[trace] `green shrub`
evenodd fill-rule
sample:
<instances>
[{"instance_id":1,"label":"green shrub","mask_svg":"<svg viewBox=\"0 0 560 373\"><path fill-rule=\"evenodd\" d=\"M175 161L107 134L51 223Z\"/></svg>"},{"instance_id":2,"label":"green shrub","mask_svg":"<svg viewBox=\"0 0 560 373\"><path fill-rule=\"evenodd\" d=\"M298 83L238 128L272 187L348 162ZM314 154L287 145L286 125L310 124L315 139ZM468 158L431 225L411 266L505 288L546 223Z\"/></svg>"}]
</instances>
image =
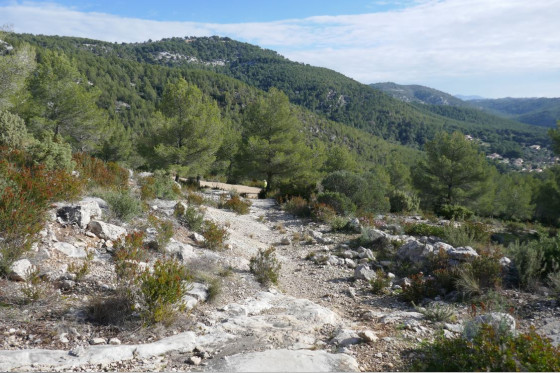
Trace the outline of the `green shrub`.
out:
<instances>
[{"instance_id":1,"label":"green shrub","mask_svg":"<svg viewBox=\"0 0 560 373\"><path fill-rule=\"evenodd\" d=\"M492 327L484 324L472 341L461 338L448 339L442 336L438 337L433 343L425 343L415 352L423 358L415 359L409 370L416 371L554 371L560 371L560 348L553 346L549 340L538 335L533 329L528 333L515 335L499 333Z\"/></svg>"},{"instance_id":2,"label":"green shrub","mask_svg":"<svg viewBox=\"0 0 560 373\"><path fill-rule=\"evenodd\" d=\"M115 242L113 257L115 264L115 271L119 282L125 284L125 285L134 283L139 274L138 263L146 259L147 257L147 251L144 246L144 232L132 232L121 238Z\"/></svg>"},{"instance_id":3,"label":"green shrub","mask_svg":"<svg viewBox=\"0 0 560 373\"><path fill-rule=\"evenodd\" d=\"M422 223L417 224L405 224L404 229L406 234L410 235L419 236L434 236L442 238L444 235L444 228L440 226L436 226L428 224Z\"/></svg>"},{"instance_id":4,"label":"green shrub","mask_svg":"<svg viewBox=\"0 0 560 373\"><path fill-rule=\"evenodd\" d=\"M438 287L437 283L435 279L430 277L425 277L423 273L421 272L410 276L410 285L403 288L402 296L404 300L410 302L419 303L425 298L431 298L435 297L438 293Z\"/></svg>"},{"instance_id":5,"label":"green shrub","mask_svg":"<svg viewBox=\"0 0 560 373\"><path fill-rule=\"evenodd\" d=\"M370 280L370 291L374 294L380 295L381 294L385 294L389 293L389 288L391 284L391 280L383 270L379 269L375 271L376 276Z\"/></svg>"},{"instance_id":6,"label":"green shrub","mask_svg":"<svg viewBox=\"0 0 560 373\"><path fill-rule=\"evenodd\" d=\"M356 210L356 205L345 195L341 193L337 192L331 192L327 191L327 192L320 193L317 197L317 202L321 204L325 204L335 210L337 214L344 215L348 215Z\"/></svg>"},{"instance_id":7,"label":"green shrub","mask_svg":"<svg viewBox=\"0 0 560 373\"><path fill-rule=\"evenodd\" d=\"M110 191L104 194L103 197L107 202L110 207L111 211L115 216L117 218L122 221L128 221L137 216L142 212L142 203L139 199L132 195L129 190L123 189L125 190Z\"/></svg>"},{"instance_id":8,"label":"green shrub","mask_svg":"<svg viewBox=\"0 0 560 373\"><path fill-rule=\"evenodd\" d=\"M204 243L205 247L211 250L222 250L224 246L226 240L228 239L229 235L226 228L222 227L212 221L206 220L203 225L202 234L205 239Z\"/></svg>"},{"instance_id":9,"label":"green shrub","mask_svg":"<svg viewBox=\"0 0 560 373\"><path fill-rule=\"evenodd\" d=\"M499 288L502 282L502 268L497 258L485 255L480 255L470 262L461 265L456 283L456 287L464 294L469 297L482 294L482 292Z\"/></svg>"},{"instance_id":10,"label":"green shrub","mask_svg":"<svg viewBox=\"0 0 560 373\"><path fill-rule=\"evenodd\" d=\"M447 219L460 220L466 220L472 218L474 214L474 212L463 206L459 205L455 205L445 204L438 209L437 213L443 217Z\"/></svg>"},{"instance_id":11,"label":"green shrub","mask_svg":"<svg viewBox=\"0 0 560 373\"><path fill-rule=\"evenodd\" d=\"M76 278L76 281L80 281L89 273L91 261L92 261L94 256L94 252L90 250L87 254L86 258L82 263L81 265L77 265L74 263L69 263L67 272L75 274Z\"/></svg>"},{"instance_id":12,"label":"green shrub","mask_svg":"<svg viewBox=\"0 0 560 373\"><path fill-rule=\"evenodd\" d=\"M250 270L255 276L258 282L262 284L268 284L270 283L277 284L278 280L279 273L281 268L281 264L276 257L274 247L271 247L263 251L260 248L258 254L250 259Z\"/></svg>"},{"instance_id":13,"label":"green shrub","mask_svg":"<svg viewBox=\"0 0 560 373\"><path fill-rule=\"evenodd\" d=\"M509 246L508 251L510 257L513 261L519 274L519 281L522 287L527 287L543 280L551 273L556 272L560 267L560 236L550 237L546 237L542 236L539 240L530 241L526 243L522 244L518 242Z\"/></svg>"},{"instance_id":14,"label":"green shrub","mask_svg":"<svg viewBox=\"0 0 560 373\"><path fill-rule=\"evenodd\" d=\"M203 227L204 219L204 213L197 208L192 206L188 206L182 215L177 216L179 223L188 229L195 232L201 232Z\"/></svg>"},{"instance_id":15,"label":"green shrub","mask_svg":"<svg viewBox=\"0 0 560 373\"><path fill-rule=\"evenodd\" d=\"M148 216L148 222L156 229L156 233L155 242L157 250L164 250L167 244L168 244L174 233L173 223L169 220L157 218L156 216L152 214Z\"/></svg>"},{"instance_id":16,"label":"green shrub","mask_svg":"<svg viewBox=\"0 0 560 373\"><path fill-rule=\"evenodd\" d=\"M328 223L332 222L336 217L337 219L336 212L331 206L323 203L313 203L311 210L311 217L316 221Z\"/></svg>"},{"instance_id":17,"label":"green shrub","mask_svg":"<svg viewBox=\"0 0 560 373\"><path fill-rule=\"evenodd\" d=\"M182 299L188 290L188 285L192 281L185 267L176 260L170 260L162 261L158 260L154 265L153 271L145 270L140 277L140 292L143 308L142 316L146 324L162 323L169 324L173 321L177 307L181 308Z\"/></svg>"},{"instance_id":18,"label":"green shrub","mask_svg":"<svg viewBox=\"0 0 560 373\"><path fill-rule=\"evenodd\" d=\"M40 272L38 268L27 272L24 283L21 289L24 299L25 303L32 303L37 301L41 299L45 292L45 288L43 282L43 280L40 276Z\"/></svg>"},{"instance_id":19,"label":"green shrub","mask_svg":"<svg viewBox=\"0 0 560 373\"><path fill-rule=\"evenodd\" d=\"M243 200L236 194L232 196L231 197L231 198L224 203L224 208L233 210L234 211L238 214L248 214L250 210L251 202L247 200Z\"/></svg>"},{"instance_id":20,"label":"green shrub","mask_svg":"<svg viewBox=\"0 0 560 373\"><path fill-rule=\"evenodd\" d=\"M27 128L23 119L18 116L7 111L0 111L0 146L15 149L23 149L24 145L32 138L27 132Z\"/></svg>"},{"instance_id":21,"label":"green shrub","mask_svg":"<svg viewBox=\"0 0 560 373\"><path fill-rule=\"evenodd\" d=\"M439 302L431 302L428 306L424 307L418 307L414 305L416 311L422 314L427 320L435 322L448 322L452 321L456 318L454 309L450 306Z\"/></svg>"},{"instance_id":22,"label":"green shrub","mask_svg":"<svg viewBox=\"0 0 560 373\"><path fill-rule=\"evenodd\" d=\"M311 209L309 204L307 200L301 197L297 196L293 197L284 203L283 206L284 210L293 215L299 217L307 217L311 216Z\"/></svg>"},{"instance_id":23,"label":"green shrub","mask_svg":"<svg viewBox=\"0 0 560 373\"><path fill-rule=\"evenodd\" d=\"M140 180L141 190L141 196L142 200L159 198L160 199L171 200L175 199L181 195L181 188L174 181L171 177L163 172L158 170L153 175Z\"/></svg>"},{"instance_id":24,"label":"green shrub","mask_svg":"<svg viewBox=\"0 0 560 373\"><path fill-rule=\"evenodd\" d=\"M64 142L60 136L56 136L51 132L44 132L38 140L33 140L28 147L28 151L32 157L35 164L42 164L48 169L63 169L67 171L72 171L76 164L72 158L72 149L70 144Z\"/></svg>"},{"instance_id":25,"label":"green shrub","mask_svg":"<svg viewBox=\"0 0 560 373\"><path fill-rule=\"evenodd\" d=\"M192 192L188 192L187 195L187 203L190 205L200 206L201 205L204 203L204 197L196 193Z\"/></svg>"},{"instance_id":26,"label":"green shrub","mask_svg":"<svg viewBox=\"0 0 560 373\"><path fill-rule=\"evenodd\" d=\"M400 190L396 190L391 193L389 200L391 206L390 211L394 213L409 212L413 212L419 210L420 201L419 197L412 193L407 192Z\"/></svg>"}]
</instances>

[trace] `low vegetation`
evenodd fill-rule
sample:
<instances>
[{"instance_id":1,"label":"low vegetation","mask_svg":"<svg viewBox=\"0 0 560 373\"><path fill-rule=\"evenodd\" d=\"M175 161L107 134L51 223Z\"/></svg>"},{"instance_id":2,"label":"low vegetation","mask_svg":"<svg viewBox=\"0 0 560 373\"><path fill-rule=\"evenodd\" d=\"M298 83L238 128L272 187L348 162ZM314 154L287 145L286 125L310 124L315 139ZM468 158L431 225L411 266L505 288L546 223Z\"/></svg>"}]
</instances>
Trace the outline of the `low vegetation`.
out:
<instances>
[{"instance_id":1,"label":"low vegetation","mask_svg":"<svg viewBox=\"0 0 560 373\"><path fill-rule=\"evenodd\" d=\"M258 254L250 259L250 270L259 282L264 285L271 284L277 284L281 265L276 256L274 247L271 247L265 250L259 249Z\"/></svg>"}]
</instances>

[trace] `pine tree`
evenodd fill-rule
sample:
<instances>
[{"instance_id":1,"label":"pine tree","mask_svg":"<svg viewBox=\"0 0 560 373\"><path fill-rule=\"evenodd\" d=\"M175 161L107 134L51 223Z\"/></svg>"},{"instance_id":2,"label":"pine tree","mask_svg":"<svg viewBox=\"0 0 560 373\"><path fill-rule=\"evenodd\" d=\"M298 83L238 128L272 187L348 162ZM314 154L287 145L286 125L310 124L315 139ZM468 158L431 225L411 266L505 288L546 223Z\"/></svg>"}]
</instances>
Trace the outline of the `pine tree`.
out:
<instances>
[{"instance_id":1,"label":"pine tree","mask_svg":"<svg viewBox=\"0 0 560 373\"><path fill-rule=\"evenodd\" d=\"M280 181L300 176L312 168L312 151L304 142L302 126L297 117L291 110L289 101L286 95L275 88L271 88L266 97L260 97L247 108L244 118L244 129L239 158L240 165L245 175L267 179L267 192Z\"/></svg>"},{"instance_id":2,"label":"pine tree","mask_svg":"<svg viewBox=\"0 0 560 373\"><path fill-rule=\"evenodd\" d=\"M477 148L476 144L466 139L464 135L459 132L455 132L451 135L445 132L439 132L434 139L425 145L427 158L419 162L415 170L414 184L422 193L424 201L431 201L436 208L445 204L467 204L479 198L484 192L483 184L489 178L488 166L484 156Z\"/></svg>"},{"instance_id":3,"label":"pine tree","mask_svg":"<svg viewBox=\"0 0 560 373\"><path fill-rule=\"evenodd\" d=\"M218 107L215 101L206 96L194 85L187 83L183 78L176 82L167 85L163 95L161 107L161 114L156 116L154 122L155 145L153 148L156 165L165 168L170 168L181 174L197 174L204 173L215 159L216 153L222 142L222 133L223 125Z\"/></svg>"}]
</instances>

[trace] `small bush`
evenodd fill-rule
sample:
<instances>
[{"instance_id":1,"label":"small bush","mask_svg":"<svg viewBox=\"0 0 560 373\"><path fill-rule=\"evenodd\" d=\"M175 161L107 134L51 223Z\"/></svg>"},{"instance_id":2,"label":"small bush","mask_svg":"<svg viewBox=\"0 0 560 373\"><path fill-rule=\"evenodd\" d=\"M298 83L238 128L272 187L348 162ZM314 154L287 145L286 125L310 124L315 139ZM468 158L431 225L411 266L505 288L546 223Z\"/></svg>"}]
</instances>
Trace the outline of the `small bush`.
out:
<instances>
[{"instance_id":1,"label":"small bush","mask_svg":"<svg viewBox=\"0 0 560 373\"><path fill-rule=\"evenodd\" d=\"M142 200L160 198L160 199L171 200L175 199L181 195L181 189L170 176L161 171L156 171L153 175L140 180L141 190L141 196Z\"/></svg>"},{"instance_id":2,"label":"small bush","mask_svg":"<svg viewBox=\"0 0 560 373\"><path fill-rule=\"evenodd\" d=\"M427 320L435 322L450 322L456 318L454 309L451 306L437 302L431 302L428 306L424 307L417 307L415 304L414 306L417 312L421 313Z\"/></svg>"},{"instance_id":3,"label":"small bush","mask_svg":"<svg viewBox=\"0 0 560 373\"><path fill-rule=\"evenodd\" d=\"M239 196L235 194L235 195L231 196L231 198L224 203L224 208L233 210L234 211L238 214L248 214L250 210L251 202L247 200L242 200Z\"/></svg>"},{"instance_id":4,"label":"small bush","mask_svg":"<svg viewBox=\"0 0 560 373\"><path fill-rule=\"evenodd\" d=\"M445 204L438 209L438 214L447 219L460 220L466 220L472 218L474 214L474 212L463 206L457 205L453 205Z\"/></svg>"},{"instance_id":5,"label":"small bush","mask_svg":"<svg viewBox=\"0 0 560 373\"><path fill-rule=\"evenodd\" d=\"M187 202L190 206L191 205L199 206L205 203L204 197L196 193L192 192L188 192L187 195Z\"/></svg>"},{"instance_id":6,"label":"small bush","mask_svg":"<svg viewBox=\"0 0 560 373\"><path fill-rule=\"evenodd\" d=\"M93 251L89 251L84 262L83 262L81 266L76 265L75 263L71 263L68 267L68 272L71 273L75 274L76 278L76 281L81 281L89 272L90 268L90 264L93 258L94 253Z\"/></svg>"},{"instance_id":7,"label":"small bush","mask_svg":"<svg viewBox=\"0 0 560 373\"><path fill-rule=\"evenodd\" d=\"M86 181L91 188L95 186L120 189L128 187L128 182L129 174L127 170L119 166L113 162L108 162L106 163L99 159L90 156L84 153L73 153L73 159L76 163L76 170L80 173L80 178Z\"/></svg>"},{"instance_id":8,"label":"small bush","mask_svg":"<svg viewBox=\"0 0 560 373\"><path fill-rule=\"evenodd\" d=\"M204 213L197 208L189 205L182 215L177 216L179 223L188 229L195 232L201 232L203 227L204 219Z\"/></svg>"},{"instance_id":9,"label":"small bush","mask_svg":"<svg viewBox=\"0 0 560 373\"><path fill-rule=\"evenodd\" d=\"M394 213L409 212L413 212L419 210L420 201L419 197L412 193L407 192L400 190L396 190L391 193L389 200L391 206L390 211Z\"/></svg>"},{"instance_id":10,"label":"small bush","mask_svg":"<svg viewBox=\"0 0 560 373\"><path fill-rule=\"evenodd\" d=\"M293 215L299 217L307 217L311 216L311 209L308 201L301 197L297 196L293 197L286 202L285 202L283 206L284 210Z\"/></svg>"},{"instance_id":11,"label":"small bush","mask_svg":"<svg viewBox=\"0 0 560 373\"><path fill-rule=\"evenodd\" d=\"M472 341L461 338L447 339L441 335L432 343L425 343L417 352L422 358L416 359L409 369L413 371L550 371L560 371L560 348L553 346L549 340L538 335L533 329L528 333L515 335L499 333L492 327L488 325L483 325L479 332Z\"/></svg>"},{"instance_id":12,"label":"small bush","mask_svg":"<svg viewBox=\"0 0 560 373\"><path fill-rule=\"evenodd\" d=\"M456 287L468 297L479 295L484 291L491 289L496 289L501 286L502 278L502 270L499 261L493 257L484 255L480 255L471 262L463 264L460 268L458 278L456 282Z\"/></svg>"},{"instance_id":13,"label":"small bush","mask_svg":"<svg viewBox=\"0 0 560 373\"><path fill-rule=\"evenodd\" d=\"M278 280L279 273L281 268L281 264L276 257L274 247L271 247L263 251L259 249L258 254L250 259L250 270L255 276L258 282L262 284L268 284L270 283L277 284Z\"/></svg>"},{"instance_id":14,"label":"small bush","mask_svg":"<svg viewBox=\"0 0 560 373\"><path fill-rule=\"evenodd\" d=\"M489 242L490 236L488 232L488 228L484 223L464 222L457 227L452 221L451 223L443 227L443 234L442 238L448 243L455 247L468 246L475 246L478 244L485 244Z\"/></svg>"},{"instance_id":15,"label":"small bush","mask_svg":"<svg viewBox=\"0 0 560 373\"><path fill-rule=\"evenodd\" d=\"M530 241L524 244L516 243L508 247L508 252L516 267L519 274L519 281L521 285L526 288L535 283L543 281L549 274L557 271L560 267L560 236L548 237L543 237L535 241Z\"/></svg>"},{"instance_id":16,"label":"small bush","mask_svg":"<svg viewBox=\"0 0 560 373\"><path fill-rule=\"evenodd\" d=\"M553 295L558 299L560 299L560 271L556 271L558 272L549 273L548 278L547 276L548 283Z\"/></svg>"},{"instance_id":17,"label":"small bush","mask_svg":"<svg viewBox=\"0 0 560 373\"><path fill-rule=\"evenodd\" d=\"M202 234L205 239L205 247L211 250L219 250L223 249L226 240L228 239L229 235L226 228L221 227L217 224L212 221L206 220L203 225Z\"/></svg>"},{"instance_id":18,"label":"small bush","mask_svg":"<svg viewBox=\"0 0 560 373\"><path fill-rule=\"evenodd\" d=\"M21 290L24 297L24 301L27 303L32 303L38 301L44 294L45 290L42 279L41 280L39 269L35 269L34 271L27 271L25 281Z\"/></svg>"},{"instance_id":19,"label":"small bush","mask_svg":"<svg viewBox=\"0 0 560 373\"><path fill-rule=\"evenodd\" d=\"M156 244L158 250L163 250L169 242L173 236L174 232L173 223L169 220L157 218L155 215L148 215L148 221L156 230L155 244Z\"/></svg>"},{"instance_id":20,"label":"small bush","mask_svg":"<svg viewBox=\"0 0 560 373\"><path fill-rule=\"evenodd\" d=\"M410 235L419 236L434 236L442 238L444 235L444 228L440 226L436 226L428 224L422 223L417 224L405 224L404 229L406 234Z\"/></svg>"},{"instance_id":21,"label":"small bush","mask_svg":"<svg viewBox=\"0 0 560 373\"><path fill-rule=\"evenodd\" d=\"M317 195L317 202L328 206L335 210L337 214L344 215L348 215L356 210L356 205L352 202L350 198L343 194L338 192L324 192Z\"/></svg>"},{"instance_id":22,"label":"small bush","mask_svg":"<svg viewBox=\"0 0 560 373\"><path fill-rule=\"evenodd\" d=\"M383 270L379 269L376 272L376 276L370 280L370 289L372 293L378 295L385 294L389 293L389 288L391 284L391 280Z\"/></svg>"},{"instance_id":23,"label":"small bush","mask_svg":"<svg viewBox=\"0 0 560 373\"><path fill-rule=\"evenodd\" d=\"M144 232L133 232L120 239L115 242L114 258L115 264L115 270L118 281L125 284L134 283L139 273L138 262L145 260L147 257L147 252L143 244L144 236Z\"/></svg>"},{"instance_id":24,"label":"small bush","mask_svg":"<svg viewBox=\"0 0 560 373\"><path fill-rule=\"evenodd\" d=\"M348 218L338 216L334 216L329 222L332 231L338 232L341 231L346 231L348 227L348 222L349 224Z\"/></svg>"},{"instance_id":25,"label":"small bush","mask_svg":"<svg viewBox=\"0 0 560 373\"><path fill-rule=\"evenodd\" d=\"M142 273L140 277L140 292L144 310L143 308L142 316L146 324L163 323L168 325L173 321L177 306L181 308L182 299L188 290L188 286L191 280L186 268L178 262L174 260L158 261L154 265L153 271L147 270Z\"/></svg>"},{"instance_id":26,"label":"small bush","mask_svg":"<svg viewBox=\"0 0 560 373\"><path fill-rule=\"evenodd\" d=\"M421 272L414 275L410 276L411 284L408 286L404 287L402 295L403 299L410 302L419 303L425 298L431 298L435 297L438 293L438 287L435 279L430 277L425 277L423 273Z\"/></svg>"},{"instance_id":27,"label":"small bush","mask_svg":"<svg viewBox=\"0 0 560 373\"><path fill-rule=\"evenodd\" d=\"M316 203L311 203L311 210L310 215L313 220L320 222L329 223L333 221L337 216L336 211L332 207L327 205L323 203Z\"/></svg>"},{"instance_id":28,"label":"small bush","mask_svg":"<svg viewBox=\"0 0 560 373\"><path fill-rule=\"evenodd\" d=\"M116 218L122 221L128 221L137 216L142 212L142 202L134 196L133 196L129 190L120 190L118 191L112 191L108 192L103 195L103 199L105 199L109 205L112 212Z\"/></svg>"},{"instance_id":29,"label":"small bush","mask_svg":"<svg viewBox=\"0 0 560 373\"><path fill-rule=\"evenodd\" d=\"M117 294L102 298L92 297L87 308L89 319L92 321L102 325L122 325L131 317L134 306L134 304L129 296L125 293L117 291Z\"/></svg>"}]
</instances>

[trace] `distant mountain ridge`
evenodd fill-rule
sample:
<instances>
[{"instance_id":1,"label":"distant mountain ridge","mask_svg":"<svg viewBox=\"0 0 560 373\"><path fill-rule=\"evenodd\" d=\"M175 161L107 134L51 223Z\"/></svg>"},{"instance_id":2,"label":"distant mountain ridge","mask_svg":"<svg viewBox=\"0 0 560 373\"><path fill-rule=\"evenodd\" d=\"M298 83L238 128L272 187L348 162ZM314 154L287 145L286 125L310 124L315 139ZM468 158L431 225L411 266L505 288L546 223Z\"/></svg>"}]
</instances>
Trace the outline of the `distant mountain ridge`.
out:
<instances>
[{"instance_id":1,"label":"distant mountain ridge","mask_svg":"<svg viewBox=\"0 0 560 373\"><path fill-rule=\"evenodd\" d=\"M441 130L451 131L458 130L489 143L512 141L521 145L532 144L548 145L549 140L545 130L460 106L462 101L450 95L434 90L418 95L427 101L432 96L434 103L403 102L380 90L358 82L332 70L291 61L271 50L221 37L178 37L140 43L111 43L81 38L15 34L14 38L37 47L62 51L77 60L80 68L89 80L95 83L101 78L107 88L102 91L100 100L105 108L116 111L114 101L129 102L136 97L138 106L146 107L146 113L156 103L167 78L180 75L196 76L196 84L206 91L214 90L218 100L233 101L240 94L232 89L236 84L224 80L216 76L211 79L223 81L225 86L217 88L207 87L210 75L202 75L202 71L233 78L250 86L265 91L274 86L286 93L293 104L298 105L326 119L359 129L392 142L418 148ZM108 76L120 75L129 83L116 86L105 78L108 69L112 70ZM133 117L134 111L119 110L119 115ZM152 74L152 78L140 75L135 70L143 70ZM150 98L150 105L146 106L139 98ZM170 70L157 70L161 66ZM140 116L133 120L143 120Z\"/></svg>"},{"instance_id":2,"label":"distant mountain ridge","mask_svg":"<svg viewBox=\"0 0 560 373\"><path fill-rule=\"evenodd\" d=\"M458 107L468 106L468 104L456 97L447 93L429 87L418 85L401 85L391 82L386 82L384 83L378 83L370 84L370 86L392 96L393 97L405 102L416 103L420 103L432 105L439 105L460 106Z\"/></svg>"},{"instance_id":3,"label":"distant mountain ridge","mask_svg":"<svg viewBox=\"0 0 560 373\"><path fill-rule=\"evenodd\" d=\"M558 120L560 120L560 98L509 98L473 100L468 103L476 107L491 113L498 114L521 122L538 126L549 127L555 127Z\"/></svg>"}]
</instances>

